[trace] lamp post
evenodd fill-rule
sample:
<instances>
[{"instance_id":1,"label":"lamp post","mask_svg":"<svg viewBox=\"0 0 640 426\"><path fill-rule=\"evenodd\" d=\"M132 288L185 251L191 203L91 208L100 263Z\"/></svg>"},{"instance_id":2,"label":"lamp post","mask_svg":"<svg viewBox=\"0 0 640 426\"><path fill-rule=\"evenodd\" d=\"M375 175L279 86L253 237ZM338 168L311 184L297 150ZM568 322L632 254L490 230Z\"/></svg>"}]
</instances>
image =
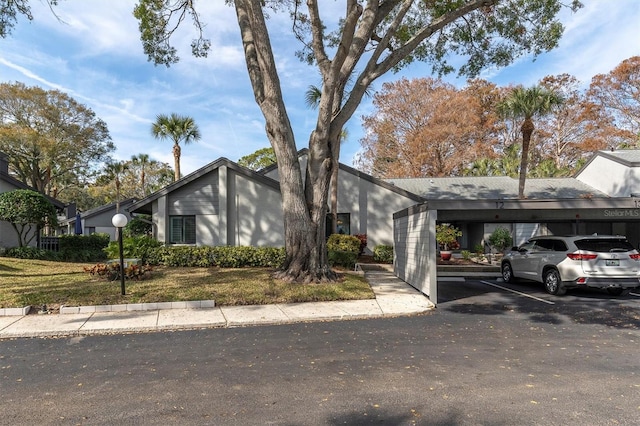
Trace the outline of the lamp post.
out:
<instances>
[{"instance_id":1,"label":"lamp post","mask_svg":"<svg viewBox=\"0 0 640 426\"><path fill-rule=\"evenodd\" d=\"M124 260L122 235L122 231L123 227L127 225L127 217L123 214L119 213L114 215L112 219L112 224L116 227L118 231L118 236L117 234L119 248L120 266L121 293L121 295L125 295L125 281Z\"/></svg>"}]
</instances>

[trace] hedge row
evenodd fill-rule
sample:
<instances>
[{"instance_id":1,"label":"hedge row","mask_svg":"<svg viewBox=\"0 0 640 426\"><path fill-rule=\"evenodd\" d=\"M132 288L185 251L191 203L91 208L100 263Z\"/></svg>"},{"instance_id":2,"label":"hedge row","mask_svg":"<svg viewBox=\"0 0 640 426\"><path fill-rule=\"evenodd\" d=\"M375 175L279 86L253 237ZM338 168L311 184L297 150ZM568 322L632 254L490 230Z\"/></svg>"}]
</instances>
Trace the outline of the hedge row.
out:
<instances>
[{"instance_id":1,"label":"hedge row","mask_svg":"<svg viewBox=\"0 0 640 426\"><path fill-rule=\"evenodd\" d=\"M3 256L15 258L27 259L76 262L91 262L100 261L106 259L105 249L109 243L109 234L94 234L89 236L79 235L64 235L59 238L59 249L57 252L30 246L18 247L10 248L1 253Z\"/></svg>"},{"instance_id":2,"label":"hedge row","mask_svg":"<svg viewBox=\"0 0 640 426\"><path fill-rule=\"evenodd\" d=\"M150 249L147 253L146 263L153 265L162 265L174 267L210 267L214 266L235 268L248 267L271 267L278 268L283 265L285 258L285 248L257 247L240 246L242 247L221 246L211 247L206 246L200 247L172 247L164 246Z\"/></svg>"}]
</instances>

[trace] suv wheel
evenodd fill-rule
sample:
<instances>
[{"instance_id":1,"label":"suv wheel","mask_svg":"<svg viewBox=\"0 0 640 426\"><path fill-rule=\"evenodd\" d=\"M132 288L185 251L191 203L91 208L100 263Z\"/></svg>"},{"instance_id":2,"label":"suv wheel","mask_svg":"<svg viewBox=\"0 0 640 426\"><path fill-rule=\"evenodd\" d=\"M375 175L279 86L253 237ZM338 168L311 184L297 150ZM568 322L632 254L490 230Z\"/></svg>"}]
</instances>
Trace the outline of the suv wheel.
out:
<instances>
[{"instance_id":1,"label":"suv wheel","mask_svg":"<svg viewBox=\"0 0 640 426\"><path fill-rule=\"evenodd\" d=\"M544 283L545 289L548 293L552 295L556 295L560 296L566 293L566 289L562 285L559 273L556 269L550 269L544 273Z\"/></svg>"},{"instance_id":2,"label":"suv wheel","mask_svg":"<svg viewBox=\"0 0 640 426\"><path fill-rule=\"evenodd\" d=\"M505 283L511 283L515 281L515 279L513 275L513 271L511 266L510 263L506 262L502 264L502 277Z\"/></svg>"}]
</instances>

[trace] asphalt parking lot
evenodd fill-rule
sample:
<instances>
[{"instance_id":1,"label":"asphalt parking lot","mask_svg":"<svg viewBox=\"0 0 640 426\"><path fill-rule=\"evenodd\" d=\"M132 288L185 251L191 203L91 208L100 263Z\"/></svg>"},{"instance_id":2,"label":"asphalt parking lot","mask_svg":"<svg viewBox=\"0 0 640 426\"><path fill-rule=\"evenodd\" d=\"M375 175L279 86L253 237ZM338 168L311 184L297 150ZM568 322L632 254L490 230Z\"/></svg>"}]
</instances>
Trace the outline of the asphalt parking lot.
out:
<instances>
[{"instance_id":1,"label":"asphalt parking lot","mask_svg":"<svg viewBox=\"0 0 640 426\"><path fill-rule=\"evenodd\" d=\"M540 321L554 323L570 322L598 324L621 328L640 329L640 290L636 290L625 296L611 296L605 290L591 289L572 289L562 296L547 295L541 283L523 281L515 283L505 283L500 279L438 278L438 310L446 311L494 315L507 312L516 312L528 315L532 318Z\"/></svg>"}]
</instances>

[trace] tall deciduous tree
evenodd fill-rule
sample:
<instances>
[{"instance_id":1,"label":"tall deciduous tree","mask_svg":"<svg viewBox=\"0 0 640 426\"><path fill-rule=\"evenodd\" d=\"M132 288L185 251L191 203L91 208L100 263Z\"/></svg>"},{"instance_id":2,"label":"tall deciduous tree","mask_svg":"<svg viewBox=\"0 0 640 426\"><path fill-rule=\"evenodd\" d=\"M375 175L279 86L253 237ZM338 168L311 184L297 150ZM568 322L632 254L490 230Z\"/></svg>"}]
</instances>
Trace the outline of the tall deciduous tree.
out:
<instances>
[{"instance_id":1,"label":"tall deciduous tree","mask_svg":"<svg viewBox=\"0 0 640 426\"><path fill-rule=\"evenodd\" d=\"M614 135L619 147L633 147L638 148L640 144L640 56L635 56L625 60L607 74L600 74L593 77L590 87L589 94L596 103L602 105L612 117L618 132Z\"/></svg>"},{"instance_id":2,"label":"tall deciduous tree","mask_svg":"<svg viewBox=\"0 0 640 426\"><path fill-rule=\"evenodd\" d=\"M607 147L607 137L611 134L612 124L601 107L590 100L576 78L567 74L563 74L555 76L547 76L540 81L541 86L562 96L563 102L551 111L548 115L540 118L536 133L536 150L540 157L539 162L547 172L540 170L535 174L542 176L554 170L554 174L546 176L569 175L583 159L591 156L593 152ZM548 161L552 162L553 166L549 165Z\"/></svg>"},{"instance_id":3,"label":"tall deciduous tree","mask_svg":"<svg viewBox=\"0 0 640 426\"><path fill-rule=\"evenodd\" d=\"M235 9L249 76L256 101L265 119L267 137L275 151L278 162L284 218L286 257L281 277L298 281L321 281L335 277L328 264L324 229L329 184L336 150L331 148L372 83L387 72L399 69L416 60L428 61L437 74L454 71L453 63L460 63L459 74L474 76L487 66L506 66L519 56L541 53L556 47L564 29L556 17L564 5L561 0L471 0L427 2L420 0L345 0L342 16L323 15L319 9L336 11L333 2L286 0L229 0ZM275 14L286 8L293 20L294 37L302 43L299 56L319 68L322 84L316 124L309 137L309 156L306 169L301 172L293 130L286 108L265 15L271 6ZM171 64L178 60L177 51L169 44L169 36L186 15L191 17L199 34L192 44L193 54L205 55L210 44L202 38L202 27L193 0L172 1L140 0L133 12L139 21L144 52L157 64ZM579 1L572 0L570 6L575 10L581 6ZM6 15L18 8L13 3Z\"/></svg>"},{"instance_id":4,"label":"tall deciduous tree","mask_svg":"<svg viewBox=\"0 0 640 426\"><path fill-rule=\"evenodd\" d=\"M173 142L174 169L175 173L175 181L179 180L181 176L180 165L181 150L180 143L187 144L201 139L201 134L199 129L192 117L184 116L174 113L169 114L171 115L159 114L152 126L151 130L154 137L163 140L169 140Z\"/></svg>"},{"instance_id":5,"label":"tall deciduous tree","mask_svg":"<svg viewBox=\"0 0 640 426\"><path fill-rule=\"evenodd\" d=\"M108 154L115 149L108 132L106 123L95 116L92 110L76 101L68 95L57 90L46 91L38 87L28 87L22 83L1 83L0 88L0 151L4 152L10 157L10 170L20 180L45 194L58 198L68 187L83 187L93 177L97 165L108 159Z\"/></svg>"},{"instance_id":6,"label":"tall deciduous tree","mask_svg":"<svg viewBox=\"0 0 640 426\"><path fill-rule=\"evenodd\" d=\"M386 178L399 177L415 177L459 175L477 157L491 155L494 139L485 137L483 133L491 121L482 110L480 100L470 91L457 89L452 85L433 78L422 78L410 80L403 79L393 83L385 83L381 91L374 96L375 111L370 115L363 117L365 136L361 141L363 148L359 165L375 176Z\"/></svg>"},{"instance_id":7,"label":"tall deciduous tree","mask_svg":"<svg viewBox=\"0 0 640 426\"><path fill-rule=\"evenodd\" d=\"M560 95L552 91L547 90L539 86L534 86L529 88L517 87L513 89L511 93L498 107L501 114L506 117L513 117L522 119L521 131L522 135L522 143L521 158L519 176L519 188L518 195L520 199L526 198L524 193L529 154L529 147L532 135L535 129L534 118L539 116L543 116L549 113L556 107L562 104L563 100Z\"/></svg>"}]
</instances>

